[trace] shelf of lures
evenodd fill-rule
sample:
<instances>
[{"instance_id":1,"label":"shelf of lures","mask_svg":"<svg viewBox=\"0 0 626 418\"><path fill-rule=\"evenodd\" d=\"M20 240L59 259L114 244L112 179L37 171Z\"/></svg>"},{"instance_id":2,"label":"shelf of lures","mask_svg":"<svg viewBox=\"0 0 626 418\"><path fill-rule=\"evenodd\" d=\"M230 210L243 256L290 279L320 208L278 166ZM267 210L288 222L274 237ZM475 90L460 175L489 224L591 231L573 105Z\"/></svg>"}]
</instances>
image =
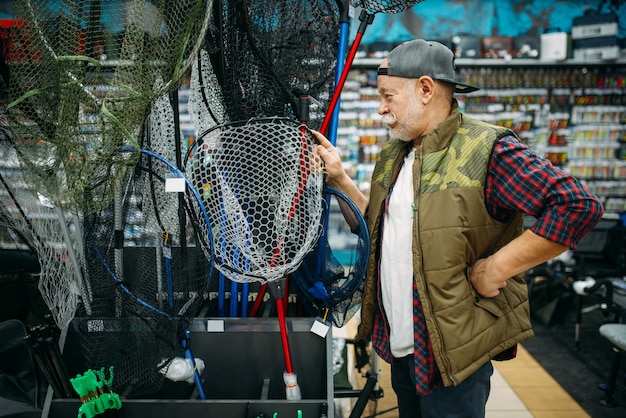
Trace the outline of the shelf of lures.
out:
<instances>
[{"instance_id":1,"label":"shelf of lures","mask_svg":"<svg viewBox=\"0 0 626 418\"><path fill-rule=\"evenodd\" d=\"M480 90L469 94L456 96L462 112L475 118L513 129L533 150L564 170L570 172L588 186L602 200L606 213L626 213L626 61L598 62L567 61L549 62L530 59L509 60L475 59L456 59L459 80L478 86ZM336 143L347 170L363 192L369 192L369 179L382 145L388 140L388 129L381 124L377 111L379 102L376 84L376 69L382 59L355 59L342 92Z\"/></svg>"}]
</instances>

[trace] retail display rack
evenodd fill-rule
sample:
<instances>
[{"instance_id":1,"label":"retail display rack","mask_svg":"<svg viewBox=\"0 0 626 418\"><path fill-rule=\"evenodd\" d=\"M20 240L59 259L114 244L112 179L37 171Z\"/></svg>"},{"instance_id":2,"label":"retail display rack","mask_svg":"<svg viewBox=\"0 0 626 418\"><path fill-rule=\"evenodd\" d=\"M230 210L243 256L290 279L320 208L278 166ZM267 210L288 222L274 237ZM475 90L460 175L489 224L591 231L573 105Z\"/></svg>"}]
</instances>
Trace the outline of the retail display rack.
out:
<instances>
[{"instance_id":1,"label":"retail display rack","mask_svg":"<svg viewBox=\"0 0 626 418\"><path fill-rule=\"evenodd\" d=\"M545 61L533 59L518 59L506 60L457 58L456 63L460 80L482 88L470 94L456 96L462 111L472 117L514 129L523 141L538 153L585 182L602 199L606 212L626 212L626 64L623 60L586 62L581 60ZM388 130L381 123L377 112L379 103L376 82L376 69L382 58L363 58L355 60L341 97L341 108L337 144L346 168L363 192L369 192L369 179L381 147L388 138Z\"/></svg>"}]
</instances>

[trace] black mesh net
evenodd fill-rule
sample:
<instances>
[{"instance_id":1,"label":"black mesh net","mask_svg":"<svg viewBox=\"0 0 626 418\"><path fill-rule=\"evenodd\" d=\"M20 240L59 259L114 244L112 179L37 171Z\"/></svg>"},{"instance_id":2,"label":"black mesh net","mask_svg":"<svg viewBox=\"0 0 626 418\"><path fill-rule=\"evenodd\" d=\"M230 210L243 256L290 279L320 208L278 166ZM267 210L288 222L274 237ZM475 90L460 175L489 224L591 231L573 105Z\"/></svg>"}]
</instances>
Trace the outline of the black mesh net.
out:
<instances>
[{"instance_id":1,"label":"black mesh net","mask_svg":"<svg viewBox=\"0 0 626 418\"><path fill-rule=\"evenodd\" d=\"M153 392L159 388L170 361L180 349L185 338L185 326L192 317L196 316L207 297L212 272L211 255L202 248L207 249L206 218L199 222L196 195L186 185L185 178L168 163L154 155L142 152L131 179L120 189L125 191L111 206L89 216L85 221L88 289L91 313L79 312L80 321L84 325L81 330L81 341L89 367L95 369L111 365L115 366L117 392L130 397ZM181 184L176 182L182 182L184 191L178 192ZM111 326L120 332L112 332Z\"/></svg>"},{"instance_id":2,"label":"black mesh net","mask_svg":"<svg viewBox=\"0 0 626 418\"><path fill-rule=\"evenodd\" d=\"M313 104L309 122L314 127L323 116L324 108L332 93L337 59L339 24L338 4L333 0L306 0L302 1L278 0L223 0L213 14L213 25L207 40L208 61L204 62L204 70L200 75L209 92L204 97L205 102L217 94L222 100L224 119L217 119L219 123L265 117L286 117L299 120L298 96L304 95L311 96ZM211 78L220 86L209 86Z\"/></svg>"}]
</instances>

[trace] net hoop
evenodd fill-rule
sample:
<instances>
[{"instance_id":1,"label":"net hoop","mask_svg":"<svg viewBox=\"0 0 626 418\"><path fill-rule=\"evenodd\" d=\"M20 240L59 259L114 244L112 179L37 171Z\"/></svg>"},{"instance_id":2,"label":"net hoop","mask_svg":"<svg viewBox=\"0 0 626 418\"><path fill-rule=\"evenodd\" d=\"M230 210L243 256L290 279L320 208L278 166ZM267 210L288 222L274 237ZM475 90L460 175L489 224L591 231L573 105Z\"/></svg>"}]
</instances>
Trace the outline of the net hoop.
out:
<instances>
[{"instance_id":1,"label":"net hoop","mask_svg":"<svg viewBox=\"0 0 626 418\"><path fill-rule=\"evenodd\" d=\"M333 250L330 237L323 236L318 242L314 253L310 253L298 269L289 276L295 281L307 300L311 302L315 310L314 314L328 319L334 325L338 327L344 326L360 308L364 289L364 281L370 254L370 238L365 218L354 202L342 192L327 185L325 189L329 197L333 196L341 206L342 213L351 231L355 235L356 243L350 250L349 256L339 257L339 251ZM332 210L328 205L327 210Z\"/></svg>"},{"instance_id":2,"label":"net hoop","mask_svg":"<svg viewBox=\"0 0 626 418\"><path fill-rule=\"evenodd\" d=\"M235 282L256 282L265 283L283 278L298 267L304 257L314 246L322 232L320 221L323 208L323 163L314 151L315 137L305 125L288 118L258 118L215 126L201 134L190 148L185 158L184 167L201 196L203 204L212 221L216 269Z\"/></svg>"}]
</instances>

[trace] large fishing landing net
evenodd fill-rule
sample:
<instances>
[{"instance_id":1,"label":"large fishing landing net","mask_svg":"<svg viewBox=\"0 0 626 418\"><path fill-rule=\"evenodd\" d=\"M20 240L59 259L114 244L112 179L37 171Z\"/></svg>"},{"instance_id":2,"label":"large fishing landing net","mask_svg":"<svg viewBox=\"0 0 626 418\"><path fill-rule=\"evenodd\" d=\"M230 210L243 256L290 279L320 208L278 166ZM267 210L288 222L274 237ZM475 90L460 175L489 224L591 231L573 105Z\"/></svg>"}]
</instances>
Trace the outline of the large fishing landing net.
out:
<instances>
[{"instance_id":1,"label":"large fishing landing net","mask_svg":"<svg viewBox=\"0 0 626 418\"><path fill-rule=\"evenodd\" d=\"M200 192L204 206L211 220L214 253L216 268L231 280L242 283L249 282L265 283L283 278L297 267L308 252L312 249L321 233L320 217L322 212L323 184L322 161L313 150L314 136L306 127L291 120L274 118L254 120L217 126L200 136L188 153L185 165L187 175Z\"/></svg>"},{"instance_id":2,"label":"large fishing landing net","mask_svg":"<svg viewBox=\"0 0 626 418\"><path fill-rule=\"evenodd\" d=\"M91 297L91 315L80 311L77 320L82 347L89 368L96 369L111 365L116 367L116 392L131 397L154 392L160 388L167 368L174 357L183 353L183 342L187 340L186 332L189 321L198 314L207 297L212 271L210 244L206 229L209 220L189 182L173 164L149 151L143 151L129 181L124 184L123 191L110 206L86 217L85 222L87 267Z\"/></svg>"},{"instance_id":3,"label":"large fishing landing net","mask_svg":"<svg viewBox=\"0 0 626 418\"><path fill-rule=\"evenodd\" d=\"M9 112L17 151L23 168L32 172L33 188L60 206L76 206L86 213L105 207L113 200L119 180L127 178L138 157L137 153L119 154L117 150L126 145L138 149L142 123L155 99L175 89L195 59L209 24L212 0L149 1L141 0L77 1L15 0L13 4L14 24L11 29L10 56L11 79Z\"/></svg>"},{"instance_id":4,"label":"large fishing landing net","mask_svg":"<svg viewBox=\"0 0 626 418\"><path fill-rule=\"evenodd\" d=\"M281 0L216 0L216 6L206 45L195 66L192 81L193 94L190 101L190 111L196 120L201 132L217 124L266 117L286 117L301 121L298 102L300 96L311 97L311 110L309 122L312 127L318 127L333 89L338 45L339 15L337 2L333 0L305 0L301 1Z\"/></svg>"},{"instance_id":5,"label":"large fishing landing net","mask_svg":"<svg viewBox=\"0 0 626 418\"><path fill-rule=\"evenodd\" d=\"M270 118L218 125L202 134L190 149L184 165L187 173L197 190L201 191L201 200L211 220L211 234L216 268L226 277L236 283L258 282L264 286L269 283L275 299L286 367L283 374L287 400L301 399L300 389L292 365L288 341L283 296L282 280L300 264L305 255L312 250L322 232L321 221L323 194L323 163L314 150L315 137L306 126L291 119Z\"/></svg>"}]
</instances>

